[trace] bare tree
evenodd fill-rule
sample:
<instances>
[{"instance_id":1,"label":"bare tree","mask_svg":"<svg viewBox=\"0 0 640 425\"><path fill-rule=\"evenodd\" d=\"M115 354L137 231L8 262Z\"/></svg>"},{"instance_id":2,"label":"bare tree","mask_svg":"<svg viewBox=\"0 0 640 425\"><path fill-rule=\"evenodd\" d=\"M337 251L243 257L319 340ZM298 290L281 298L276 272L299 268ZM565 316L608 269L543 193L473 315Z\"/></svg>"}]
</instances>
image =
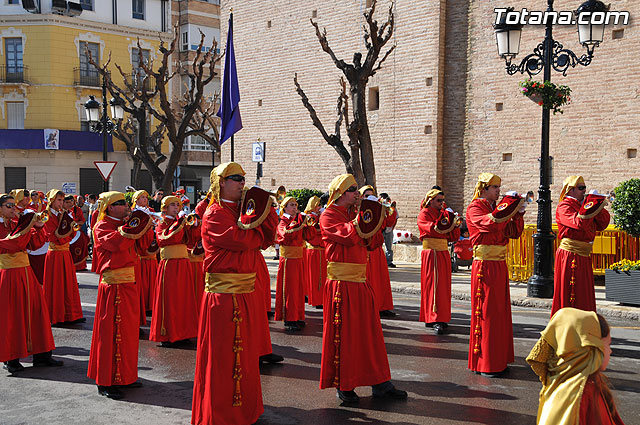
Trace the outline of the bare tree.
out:
<instances>
[{"instance_id":1,"label":"bare tree","mask_svg":"<svg viewBox=\"0 0 640 425\"><path fill-rule=\"evenodd\" d=\"M119 96L125 101L124 110L133 116L140 137L128 140L132 141L133 150L127 145L130 154L134 160L139 159L150 172L156 187L171 191L172 178L182 155L184 143L189 136L197 135L208 141L215 150L219 149L218 142L217 119L214 115L218 106L218 94L208 98L203 91L216 75L215 67L222 57L217 51L217 40L213 40L209 48L204 47L204 34L200 31L201 39L190 66L176 65L175 70L170 71L170 61L177 43L179 32L176 25L172 39L167 49L162 39L159 48L159 67L154 67L153 61L145 61L142 55L142 49L138 39L138 50L140 69L129 75L117 63L115 66L123 79L123 88L113 82L108 67L110 59L103 66L98 66L88 54L90 62L103 77L110 93L114 96ZM180 71L188 76L189 84L184 93L177 99L170 99L169 86L171 79L177 75ZM159 165L167 159L160 150L162 137L165 133L171 145L171 152L164 172ZM148 112L160 122L155 131L148 136L146 116ZM156 154L156 159L148 152L151 147ZM153 105L157 97L157 105Z\"/></svg>"},{"instance_id":2,"label":"bare tree","mask_svg":"<svg viewBox=\"0 0 640 425\"><path fill-rule=\"evenodd\" d=\"M396 46L391 46L380 58L380 52L391 38L394 30L393 2L390 4L386 21L381 25L373 18L376 8L377 0L372 0L371 5L364 13L365 22L363 26L366 55L363 64L361 51L354 53L352 65L336 57L328 42L325 28L321 31L317 23L311 19L311 23L315 29L318 40L323 50L330 56L337 68L341 70L344 75L341 79L342 90L338 100L337 117L334 134L328 134L311 103L298 82L297 73L294 79L294 83L303 103L310 115L314 126L318 128L326 142L336 150L343 161L348 172L353 174L359 185L368 184L375 186L376 181L374 157L367 117L366 98L366 88L370 78L377 72ZM349 141L349 150L346 149L340 135L340 128L344 121ZM349 96L351 103L353 116L349 117L345 78L349 86Z\"/></svg>"}]
</instances>

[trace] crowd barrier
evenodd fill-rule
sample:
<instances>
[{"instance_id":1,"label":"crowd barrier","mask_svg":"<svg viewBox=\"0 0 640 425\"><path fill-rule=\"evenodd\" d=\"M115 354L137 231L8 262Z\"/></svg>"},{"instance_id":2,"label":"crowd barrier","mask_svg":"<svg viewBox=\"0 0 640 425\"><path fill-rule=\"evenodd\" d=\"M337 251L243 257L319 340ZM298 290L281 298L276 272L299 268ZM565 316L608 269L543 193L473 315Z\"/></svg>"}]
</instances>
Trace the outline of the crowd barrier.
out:
<instances>
[{"instance_id":1,"label":"crowd barrier","mask_svg":"<svg viewBox=\"0 0 640 425\"><path fill-rule=\"evenodd\" d=\"M623 231L610 224L604 231L598 232L594 241L591 258L595 275L604 275L607 268L612 264L623 259L636 260L640 259L640 239L628 235ZM526 225L520 239L513 239L509 241L507 262L509 270L510 279L516 281L527 281L533 273L533 235L536 231L536 225ZM557 225L553 224L552 229L557 236L558 230ZM554 254L559 243L557 237L554 243Z\"/></svg>"}]
</instances>

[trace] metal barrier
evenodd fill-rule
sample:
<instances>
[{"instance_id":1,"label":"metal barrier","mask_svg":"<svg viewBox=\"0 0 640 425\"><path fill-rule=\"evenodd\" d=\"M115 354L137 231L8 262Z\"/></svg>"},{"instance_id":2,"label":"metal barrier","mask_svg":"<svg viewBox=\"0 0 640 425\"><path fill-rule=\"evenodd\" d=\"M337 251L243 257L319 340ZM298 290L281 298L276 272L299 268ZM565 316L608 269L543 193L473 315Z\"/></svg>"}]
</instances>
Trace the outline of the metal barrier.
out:
<instances>
[{"instance_id":1,"label":"metal barrier","mask_svg":"<svg viewBox=\"0 0 640 425\"><path fill-rule=\"evenodd\" d=\"M610 224L603 232L597 232L593 245L592 260L594 275L604 275L607 268L612 264L623 259L636 260L640 259L640 239L629 235ZM509 240L507 263L511 280L523 282L528 280L533 273L533 235L536 231L536 225L526 225L520 238ZM557 238L554 242L554 254L557 249L559 242ZM557 234L558 229L557 224L552 224L553 231Z\"/></svg>"}]
</instances>

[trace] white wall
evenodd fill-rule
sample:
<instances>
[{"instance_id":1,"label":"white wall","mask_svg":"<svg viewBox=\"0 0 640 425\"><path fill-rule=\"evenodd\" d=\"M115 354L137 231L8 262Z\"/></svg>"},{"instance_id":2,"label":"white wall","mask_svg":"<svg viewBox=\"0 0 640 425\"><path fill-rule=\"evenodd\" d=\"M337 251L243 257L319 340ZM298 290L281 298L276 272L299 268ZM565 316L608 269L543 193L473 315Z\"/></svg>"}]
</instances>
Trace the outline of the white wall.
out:
<instances>
[{"instance_id":1,"label":"white wall","mask_svg":"<svg viewBox=\"0 0 640 425\"><path fill-rule=\"evenodd\" d=\"M156 31L162 31L161 6L162 0L145 0L145 20L132 19L132 0L116 0L117 6L117 24L121 26L125 26ZM93 0L94 10L92 11L85 10L76 19L83 20L112 24L113 20L112 0ZM0 15L6 15L29 14L21 5L7 5L5 0L0 0ZM170 0L166 2L165 21L167 26L167 30L171 31L171 22L170 18L171 4ZM51 0L41 0L42 13L45 14L51 13Z\"/></svg>"}]
</instances>

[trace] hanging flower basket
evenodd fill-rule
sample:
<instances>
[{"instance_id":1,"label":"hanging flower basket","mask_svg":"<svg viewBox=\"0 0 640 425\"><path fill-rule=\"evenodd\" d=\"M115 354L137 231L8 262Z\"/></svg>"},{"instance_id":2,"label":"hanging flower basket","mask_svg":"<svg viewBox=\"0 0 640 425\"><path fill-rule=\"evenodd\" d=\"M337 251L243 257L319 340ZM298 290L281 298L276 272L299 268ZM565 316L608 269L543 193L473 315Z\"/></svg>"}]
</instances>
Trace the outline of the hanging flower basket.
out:
<instances>
[{"instance_id":1,"label":"hanging flower basket","mask_svg":"<svg viewBox=\"0 0 640 425\"><path fill-rule=\"evenodd\" d=\"M549 109L553 111L554 115L558 112L562 114L563 110L559 107L570 103L571 99L570 100L571 89L567 86L561 85L557 85L549 81L539 82L528 79L519 83L522 94L530 99L539 105Z\"/></svg>"}]
</instances>

